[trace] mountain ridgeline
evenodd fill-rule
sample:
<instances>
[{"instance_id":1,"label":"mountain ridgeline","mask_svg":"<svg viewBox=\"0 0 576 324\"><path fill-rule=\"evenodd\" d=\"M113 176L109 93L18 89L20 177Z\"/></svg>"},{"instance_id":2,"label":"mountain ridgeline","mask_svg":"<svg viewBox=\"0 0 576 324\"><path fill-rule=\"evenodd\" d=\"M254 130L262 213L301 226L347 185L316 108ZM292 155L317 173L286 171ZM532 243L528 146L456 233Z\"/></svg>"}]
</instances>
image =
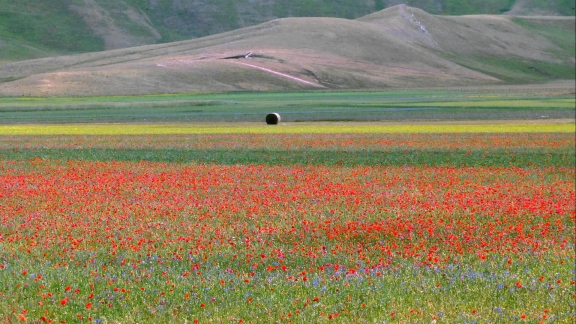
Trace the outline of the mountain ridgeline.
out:
<instances>
[{"instance_id":1,"label":"mountain ridgeline","mask_svg":"<svg viewBox=\"0 0 576 324\"><path fill-rule=\"evenodd\" d=\"M106 50L192 39L256 25L279 18L290 17L329 17L354 19L403 3L411 7L419 8L431 14L446 15L490 14L511 13L515 15L574 15L574 0L363 0L168 0L17 0L0 0L0 61L10 61L65 54Z\"/></svg>"}]
</instances>

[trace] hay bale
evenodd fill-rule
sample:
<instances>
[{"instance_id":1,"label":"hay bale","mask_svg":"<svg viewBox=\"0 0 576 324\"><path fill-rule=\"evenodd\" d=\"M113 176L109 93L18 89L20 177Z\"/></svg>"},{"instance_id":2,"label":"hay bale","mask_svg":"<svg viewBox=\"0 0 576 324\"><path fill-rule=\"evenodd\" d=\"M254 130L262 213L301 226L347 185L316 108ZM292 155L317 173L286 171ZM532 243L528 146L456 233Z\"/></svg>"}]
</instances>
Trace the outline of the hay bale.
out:
<instances>
[{"instance_id":1,"label":"hay bale","mask_svg":"<svg viewBox=\"0 0 576 324\"><path fill-rule=\"evenodd\" d=\"M279 114L277 113L271 113L266 116L266 123L269 125L276 125L280 122L281 118Z\"/></svg>"}]
</instances>

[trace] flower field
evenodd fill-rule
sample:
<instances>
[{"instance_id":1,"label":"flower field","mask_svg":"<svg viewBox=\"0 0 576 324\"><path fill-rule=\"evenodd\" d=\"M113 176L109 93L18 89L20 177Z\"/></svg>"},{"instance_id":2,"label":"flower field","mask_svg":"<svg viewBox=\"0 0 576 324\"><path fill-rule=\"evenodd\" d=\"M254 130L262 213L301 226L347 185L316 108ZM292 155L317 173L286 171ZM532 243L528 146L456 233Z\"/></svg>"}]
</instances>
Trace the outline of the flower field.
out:
<instances>
[{"instance_id":1,"label":"flower field","mask_svg":"<svg viewBox=\"0 0 576 324\"><path fill-rule=\"evenodd\" d=\"M573 323L576 318L574 234L576 217L574 132L544 131L536 133L393 133L365 132L337 134L318 133L250 134L243 132L219 134L123 135L4 135L0 140L0 322L129 322L269 323L300 322L384 323L477 322Z\"/></svg>"},{"instance_id":2,"label":"flower field","mask_svg":"<svg viewBox=\"0 0 576 324\"><path fill-rule=\"evenodd\" d=\"M311 124L293 125L281 128L262 125L255 125L251 123L237 125L233 123L221 125L203 125L143 124L79 124L47 125L0 125L0 135L128 135L197 134L316 134L369 133L470 133L548 133L552 132L573 133L576 129L574 123L557 124L553 123L531 124L527 123L485 124L473 124L435 125L431 124L417 125L402 124L396 125L376 124L372 123L364 124L345 123L339 124Z\"/></svg>"}]
</instances>

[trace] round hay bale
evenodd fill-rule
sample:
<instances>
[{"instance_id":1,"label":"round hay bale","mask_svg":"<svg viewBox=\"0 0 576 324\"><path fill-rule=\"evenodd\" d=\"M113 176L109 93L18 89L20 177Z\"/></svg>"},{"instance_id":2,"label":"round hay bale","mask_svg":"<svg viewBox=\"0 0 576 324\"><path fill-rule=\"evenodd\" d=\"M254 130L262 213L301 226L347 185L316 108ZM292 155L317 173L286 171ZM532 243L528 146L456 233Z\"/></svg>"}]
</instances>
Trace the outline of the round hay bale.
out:
<instances>
[{"instance_id":1,"label":"round hay bale","mask_svg":"<svg viewBox=\"0 0 576 324\"><path fill-rule=\"evenodd\" d=\"M277 113L271 113L266 116L266 123L269 125L276 125L280 122L281 118L279 114Z\"/></svg>"}]
</instances>

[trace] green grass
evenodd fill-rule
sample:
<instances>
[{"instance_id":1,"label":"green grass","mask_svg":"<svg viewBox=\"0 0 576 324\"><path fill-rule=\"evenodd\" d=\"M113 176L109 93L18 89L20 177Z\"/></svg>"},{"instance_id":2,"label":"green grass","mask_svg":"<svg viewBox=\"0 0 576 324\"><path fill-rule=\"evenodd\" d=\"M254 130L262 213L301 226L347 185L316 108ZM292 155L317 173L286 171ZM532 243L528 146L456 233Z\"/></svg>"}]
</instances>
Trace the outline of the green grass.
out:
<instances>
[{"instance_id":1,"label":"green grass","mask_svg":"<svg viewBox=\"0 0 576 324\"><path fill-rule=\"evenodd\" d=\"M422 106L431 107L452 107L481 108L504 109L514 108L519 109L541 108L545 107L552 108L566 108L570 109L575 107L576 99L572 98L562 98L556 99L552 98L548 99L503 99L493 100L488 97L483 100L476 100L473 98L469 98L469 100L455 101L429 102L425 102L421 103ZM406 106L414 106L417 104L411 103Z\"/></svg>"},{"instance_id":2,"label":"green grass","mask_svg":"<svg viewBox=\"0 0 576 324\"><path fill-rule=\"evenodd\" d=\"M538 91L503 91L401 91L379 92L284 92L272 93L262 92L160 95L111 97L61 98L0 98L0 124L98 123L211 122L263 122L265 115L271 112L279 112L284 122L319 121L400 121L463 120L512 120L574 118L574 96L567 93L545 89Z\"/></svg>"},{"instance_id":3,"label":"green grass","mask_svg":"<svg viewBox=\"0 0 576 324\"><path fill-rule=\"evenodd\" d=\"M576 163L574 150L527 150L523 149L513 150L494 149L456 150L419 149L361 150L321 150L317 149L301 150L255 149L110 149L103 148L64 149L0 149L0 159L7 160L16 160L39 159L64 161L69 160L118 161L144 161L178 163L212 163L229 165L242 164L291 165L303 164L310 165L351 166L363 165L368 166L386 165L391 166L416 165L450 166L463 167L486 166L515 166L519 167L548 166L560 166L573 167Z\"/></svg>"},{"instance_id":4,"label":"green grass","mask_svg":"<svg viewBox=\"0 0 576 324\"><path fill-rule=\"evenodd\" d=\"M453 60L463 66L492 76L509 83L523 84L533 82L542 82L547 80L562 79L574 79L576 72L574 63L570 62L550 62L517 57L493 57L474 57L474 59L458 57L452 57ZM567 53L562 53L564 58Z\"/></svg>"},{"instance_id":5,"label":"green grass","mask_svg":"<svg viewBox=\"0 0 576 324\"><path fill-rule=\"evenodd\" d=\"M517 24L535 33L543 36L554 44L559 47L561 52L564 52L559 56L563 58L565 54L571 54L572 57L576 56L576 41L574 37L574 21L567 21L562 24L556 21L548 22L542 20L536 21L524 18L514 18L513 21Z\"/></svg>"},{"instance_id":6,"label":"green grass","mask_svg":"<svg viewBox=\"0 0 576 324\"><path fill-rule=\"evenodd\" d=\"M478 56L474 57L448 57L452 60L464 66L484 73L495 77L509 83L519 83L540 82L552 79L574 79L576 72L573 60L568 59L576 55L575 48L576 47L574 33L574 20L557 21L553 20L537 20L515 17L512 21L536 35L543 36L556 47L551 47L548 51L551 56L559 58L554 62L552 61L538 60L516 57Z\"/></svg>"},{"instance_id":7,"label":"green grass","mask_svg":"<svg viewBox=\"0 0 576 324\"><path fill-rule=\"evenodd\" d=\"M546 0L527 0L523 2L527 9L533 8L534 9L538 9L551 10L563 15L575 15L575 4L573 0L552 0L554 1Z\"/></svg>"},{"instance_id":8,"label":"green grass","mask_svg":"<svg viewBox=\"0 0 576 324\"><path fill-rule=\"evenodd\" d=\"M0 37L10 40L18 40L44 48L48 48L57 53L71 53L97 51L104 49L102 40L95 35L81 19L70 12L67 3L62 1L38 2L25 0L11 5L5 3L8 1L0 1ZM8 58L17 59L16 53L12 53ZM5 58L9 53L3 53L1 58ZM25 55L25 48L20 54ZM19 59L27 58L26 56Z\"/></svg>"},{"instance_id":9,"label":"green grass","mask_svg":"<svg viewBox=\"0 0 576 324\"><path fill-rule=\"evenodd\" d=\"M486 0L482 1L474 0L469 1L448 0L444 0L440 1L436 1L441 3L442 13L448 14L459 15L476 14L480 13L484 14L495 13L502 13L507 11L511 9L515 1L513 0Z\"/></svg>"},{"instance_id":10,"label":"green grass","mask_svg":"<svg viewBox=\"0 0 576 324\"><path fill-rule=\"evenodd\" d=\"M131 284L132 293L113 292L113 286L125 287L123 279L128 277L125 268L112 261L103 261L107 266L106 275L95 279L96 289L92 290L85 279L90 271L99 272L100 266L90 262L89 257L76 253L76 262L88 263L88 267L78 274L60 267L44 268L44 281L56 283L44 289L38 289L39 284L34 282L28 287L10 286L3 291L7 295L23 296L25 291L53 291L58 299L45 301L43 308L32 304L34 297L18 299L17 304L30 305L28 317L39 319L44 308L53 317L73 322L78 321L75 314L83 314L85 321L89 314L101 322L116 321L124 323L190 323L195 319L205 322L225 322L276 323L283 317L285 321L327 323L332 322L347 323L363 323L367 319L392 321L429 322L433 320L456 322L492 321L504 323L520 322L520 316L526 314L530 324L539 322L530 320L540 318L543 313L536 310L544 306L558 323L570 323L573 315L566 304L570 298L568 288L553 284L554 294L545 287L552 278L571 278L569 267L553 263L549 257L539 261L533 257L510 268L506 268L506 258L493 258L483 267L466 267L467 259L443 269L412 267L409 262L404 262L404 267L385 270L383 275L375 279L358 278L337 274L339 281L325 282L326 275L310 274L307 282L286 280L284 275L271 275L259 269L247 284L242 277L231 276L223 270L228 266L215 258L216 267L203 269L203 276L212 280L205 280L182 278L181 274L185 267L168 267L162 276L157 270L137 284ZM59 304L64 289L69 282L82 291L78 296L73 294L65 308ZM11 321L17 322L17 318L8 304L0 304L0 315L9 316ZM18 264L30 264L30 274L37 270L29 256L23 256ZM86 310L86 294L94 293L92 312ZM531 291L515 289L514 282L529 283ZM106 288L106 279L118 278L122 281ZM173 289L166 281L167 277L176 278ZM12 279L6 272L0 273L0 280ZM153 263L153 257L144 257L144 262ZM546 282L538 282L535 278L546 276ZM327 316L337 313L337 317L330 321ZM546 268L534 264L539 262L546 262ZM66 283L58 284L58 278L66 279ZM167 300L167 305L160 305L159 300ZM128 295L136 298L121 300ZM140 287L145 287L145 293L140 292ZM190 299L182 298L188 292ZM298 275L293 269L289 274ZM109 308L107 302L115 306ZM164 292L163 298L157 297Z\"/></svg>"}]
</instances>

